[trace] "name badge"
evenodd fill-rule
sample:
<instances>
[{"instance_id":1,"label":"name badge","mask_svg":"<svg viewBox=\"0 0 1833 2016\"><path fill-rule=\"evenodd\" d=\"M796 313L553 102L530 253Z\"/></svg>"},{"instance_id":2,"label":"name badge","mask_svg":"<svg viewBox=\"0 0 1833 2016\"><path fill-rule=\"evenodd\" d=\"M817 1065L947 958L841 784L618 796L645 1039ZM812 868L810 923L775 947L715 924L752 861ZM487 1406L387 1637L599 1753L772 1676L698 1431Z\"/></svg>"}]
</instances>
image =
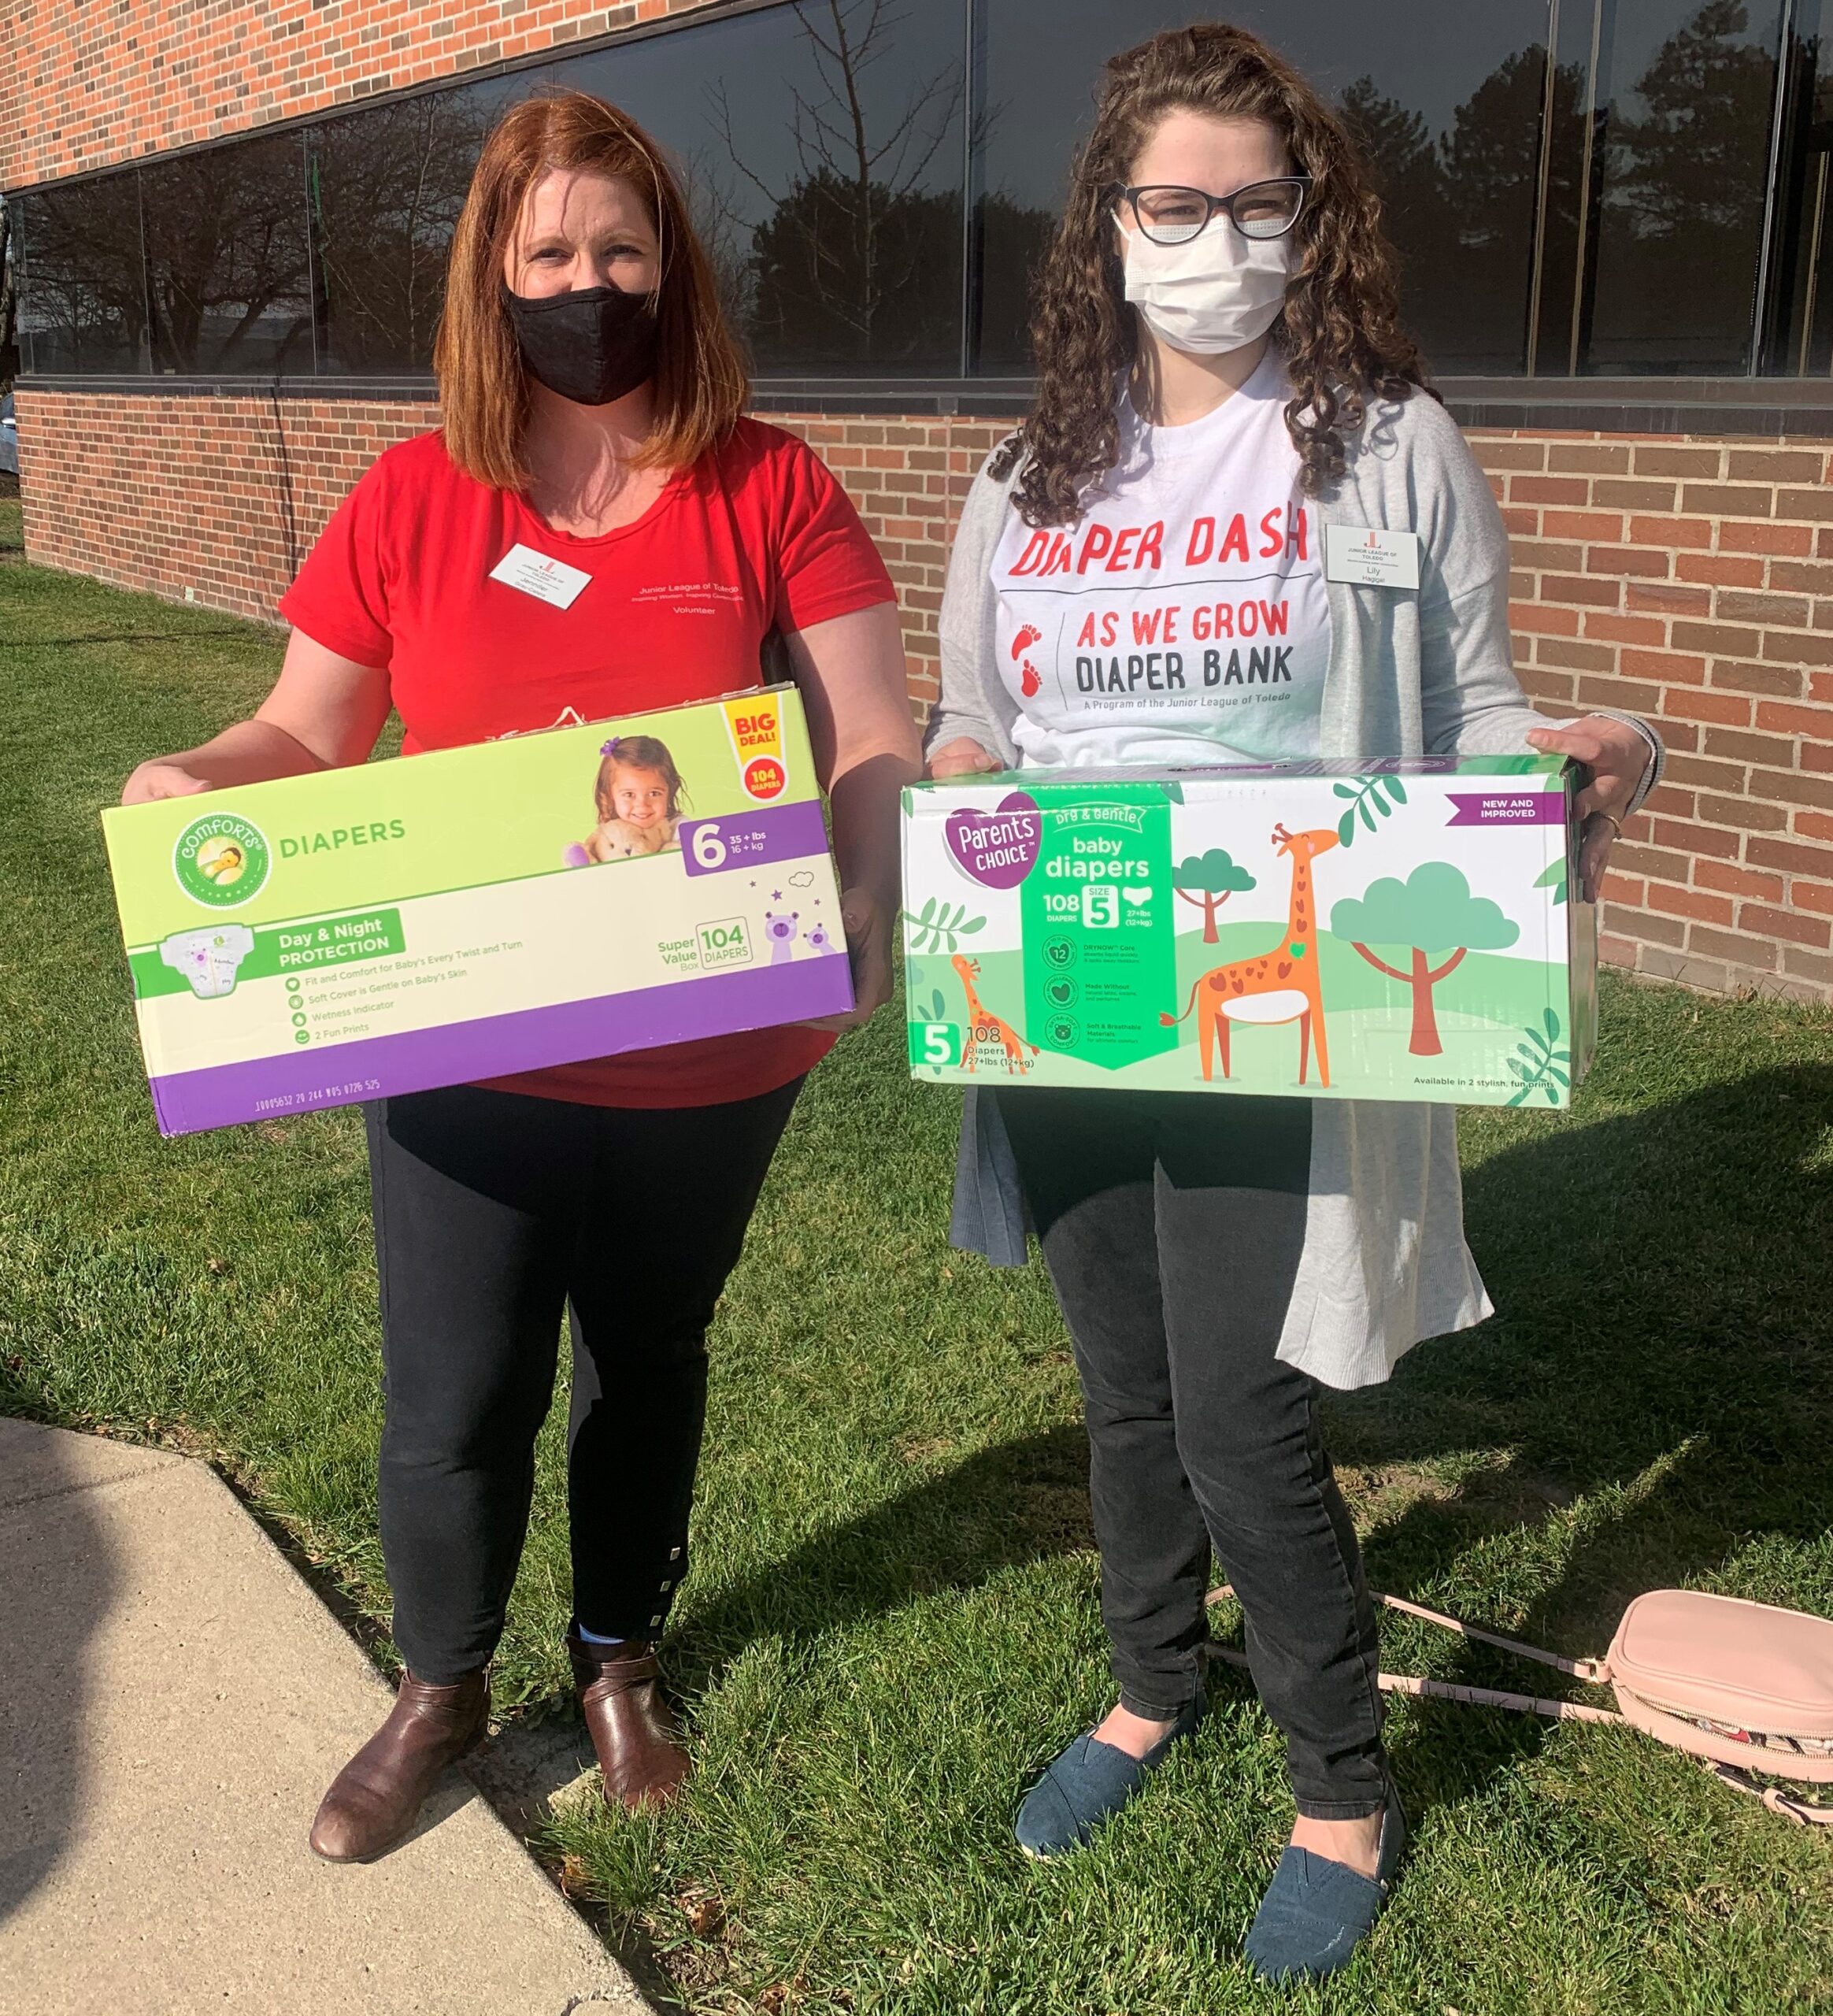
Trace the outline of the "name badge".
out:
<instances>
[{"instance_id":1,"label":"name badge","mask_svg":"<svg viewBox=\"0 0 1833 2016\"><path fill-rule=\"evenodd\" d=\"M1326 525L1326 577L1328 581L1365 586L1417 589L1419 585L1419 536L1415 532L1381 530L1331 524Z\"/></svg>"},{"instance_id":2,"label":"name badge","mask_svg":"<svg viewBox=\"0 0 1833 2016\"><path fill-rule=\"evenodd\" d=\"M593 577L589 574L520 543L513 546L490 573L490 578L561 610L568 610Z\"/></svg>"}]
</instances>

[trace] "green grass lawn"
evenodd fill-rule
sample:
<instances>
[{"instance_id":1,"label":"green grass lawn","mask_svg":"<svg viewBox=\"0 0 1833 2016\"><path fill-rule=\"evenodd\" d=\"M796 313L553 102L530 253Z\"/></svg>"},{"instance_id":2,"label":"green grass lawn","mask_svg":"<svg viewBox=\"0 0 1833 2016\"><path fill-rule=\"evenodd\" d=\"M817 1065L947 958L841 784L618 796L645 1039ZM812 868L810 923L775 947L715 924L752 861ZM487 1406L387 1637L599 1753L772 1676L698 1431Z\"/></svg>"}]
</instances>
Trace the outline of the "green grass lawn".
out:
<instances>
[{"instance_id":1,"label":"green grass lawn","mask_svg":"<svg viewBox=\"0 0 1833 2016\"><path fill-rule=\"evenodd\" d=\"M1234 1675L1202 1735L1091 1851L1058 1869L1024 1862L1009 1832L1027 1777L1107 1702L1076 1389L1059 1319L1039 1270L997 1274L945 1244L956 1096L908 1082L888 1016L816 1074L785 1143L715 1332L713 1406L689 1584L672 1643L701 1769L686 1803L661 1821L573 1814L542 1844L575 1895L600 1904L614 1936L642 1936L693 2007L1000 2016L1179 2016L1270 2006L1234 1956L1291 1821L1280 1741ZM1832 1017L1771 1002L1716 1002L1612 984L1598 1065L1572 1114L1465 1116L1470 1233L1501 1314L1478 1332L1420 1348L1387 1388L1331 1403L1331 1430L1376 1584L1572 1652L1600 1652L1631 1594L1681 1581L1833 1614ZM0 834L0 1409L207 1452L380 1632L388 1613L374 1518L378 1354L360 1125L349 1112L161 1143L142 1080L95 814L137 758L197 739L255 700L278 663L272 633L14 564L0 570L0 677L9 700ZM1833 1851L1631 1734L1416 1703L1394 1713L1390 1742L1417 1843L1391 1910L1350 1976L1298 2007L1412 2015L1761 2010L1827 2007L1833 1973ZM505 1714L559 1713L568 1577L556 1420L544 1441L535 1521L496 1683ZM1494 1686L1524 1684L1502 1656L1390 1620L1387 1663Z\"/></svg>"}]
</instances>

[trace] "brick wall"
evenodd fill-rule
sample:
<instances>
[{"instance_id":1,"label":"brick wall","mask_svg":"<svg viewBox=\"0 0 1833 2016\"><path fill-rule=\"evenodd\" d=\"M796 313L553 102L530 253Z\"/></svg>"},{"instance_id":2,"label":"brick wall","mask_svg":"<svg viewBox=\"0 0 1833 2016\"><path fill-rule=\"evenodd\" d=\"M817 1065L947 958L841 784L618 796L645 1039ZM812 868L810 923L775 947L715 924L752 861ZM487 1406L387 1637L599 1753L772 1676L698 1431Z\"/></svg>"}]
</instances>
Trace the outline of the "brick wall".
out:
<instances>
[{"instance_id":1,"label":"brick wall","mask_svg":"<svg viewBox=\"0 0 1833 2016\"><path fill-rule=\"evenodd\" d=\"M1531 696L1554 709L1621 708L1658 719L1671 752L1666 783L1614 854L1605 921L1607 957L1641 972L1720 991L1750 984L1809 999L1833 1000L1833 467L1824 449L1719 440L1515 435L1473 435L1472 444L1501 496L1512 539L1516 665Z\"/></svg>"},{"instance_id":2,"label":"brick wall","mask_svg":"<svg viewBox=\"0 0 1833 2016\"><path fill-rule=\"evenodd\" d=\"M435 424L435 407L371 401L51 393L20 388L17 398L28 557L36 563L272 621L278 598L342 496L383 449ZM902 603L912 699L924 709L938 691L936 628L946 558L960 503L976 469L1009 424L968 419L865 419L772 414L769 419L808 439L839 475L885 558Z\"/></svg>"},{"instance_id":3,"label":"brick wall","mask_svg":"<svg viewBox=\"0 0 1833 2016\"><path fill-rule=\"evenodd\" d=\"M413 4L413 0L10 0L6 61L0 65L0 189L9 189L261 126L693 9L709 0L457 0L457 4Z\"/></svg>"},{"instance_id":4,"label":"brick wall","mask_svg":"<svg viewBox=\"0 0 1833 2016\"><path fill-rule=\"evenodd\" d=\"M1645 973L1720 991L1748 986L1833 1002L1833 485L1825 451L1726 442L1476 433L1472 443L1498 488L1513 539L1516 659L1528 692L1555 713L1615 706L1657 719L1671 749L1668 780L1616 850L1604 919L1607 958ZM80 395L23 391L18 395L28 554L34 561L269 619L276 598L343 493L381 448L432 423L433 408L368 402ZM853 495L900 588L913 700L924 707L937 691L936 624L949 541L968 481L1005 424L979 419L869 419L772 415L821 452Z\"/></svg>"}]
</instances>

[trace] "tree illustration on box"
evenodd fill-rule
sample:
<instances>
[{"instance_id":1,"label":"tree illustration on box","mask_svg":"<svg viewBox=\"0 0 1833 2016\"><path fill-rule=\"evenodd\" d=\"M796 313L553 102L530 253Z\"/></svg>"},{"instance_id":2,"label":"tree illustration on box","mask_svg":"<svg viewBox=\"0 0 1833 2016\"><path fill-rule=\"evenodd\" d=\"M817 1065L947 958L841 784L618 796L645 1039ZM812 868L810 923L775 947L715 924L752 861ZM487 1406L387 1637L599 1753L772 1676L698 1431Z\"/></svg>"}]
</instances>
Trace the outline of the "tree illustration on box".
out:
<instances>
[{"instance_id":1,"label":"tree illustration on box","mask_svg":"<svg viewBox=\"0 0 1833 2016\"><path fill-rule=\"evenodd\" d=\"M1490 899L1473 896L1464 873L1450 863L1434 861L1417 867L1404 883L1390 876L1375 880L1360 899L1346 899L1334 905L1330 923L1333 935L1351 943L1360 956L1379 971L1411 987L1413 1018L1409 1051L1417 1057L1442 1054L1433 991L1473 951L1500 951L1513 945L1520 930ZM1377 956L1371 945L1410 947L1411 969L1402 972ZM1434 967L1431 958L1446 951L1451 955Z\"/></svg>"},{"instance_id":2,"label":"tree illustration on box","mask_svg":"<svg viewBox=\"0 0 1833 2016\"><path fill-rule=\"evenodd\" d=\"M1254 888L1257 880L1245 868L1235 863L1227 850L1213 847L1200 856L1187 856L1172 876L1173 888L1183 899L1202 908L1204 913L1203 943L1217 943L1216 913L1231 894Z\"/></svg>"}]
</instances>

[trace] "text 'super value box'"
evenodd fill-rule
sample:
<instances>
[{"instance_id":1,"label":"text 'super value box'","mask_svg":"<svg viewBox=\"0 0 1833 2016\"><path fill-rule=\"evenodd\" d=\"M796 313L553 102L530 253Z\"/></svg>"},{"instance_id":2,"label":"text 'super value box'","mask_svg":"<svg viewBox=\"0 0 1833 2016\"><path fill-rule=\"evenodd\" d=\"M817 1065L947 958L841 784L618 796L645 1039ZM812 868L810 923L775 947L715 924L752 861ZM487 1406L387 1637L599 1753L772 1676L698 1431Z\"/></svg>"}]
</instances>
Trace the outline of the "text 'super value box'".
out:
<instances>
[{"instance_id":1,"label":"text 'super value box'","mask_svg":"<svg viewBox=\"0 0 1833 2016\"><path fill-rule=\"evenodd\" d=\"M1590 1058L1596 1033L1596 911L1577 899L1574 781L1558 758L1526 756L1150 771L1029 771L920 785L905 793L903 833L909 1050L915 1076L950 1080L1564 1107Z\"/></svg>"},{"instance_id":2,"label":"text 'super value box'","mask_svg":"<svg viewBox=\"0 0 1833 2016\"><path fill-rule=\"evenodd\" d=\"M799 696L783 689L104 813L104 825L149 1077L161 1132L176 1134L844 1012L854 1000L835 882ZM673 774L665 824L631 827L599 799L613 784Z\"/></svg>"}]
</instances>

